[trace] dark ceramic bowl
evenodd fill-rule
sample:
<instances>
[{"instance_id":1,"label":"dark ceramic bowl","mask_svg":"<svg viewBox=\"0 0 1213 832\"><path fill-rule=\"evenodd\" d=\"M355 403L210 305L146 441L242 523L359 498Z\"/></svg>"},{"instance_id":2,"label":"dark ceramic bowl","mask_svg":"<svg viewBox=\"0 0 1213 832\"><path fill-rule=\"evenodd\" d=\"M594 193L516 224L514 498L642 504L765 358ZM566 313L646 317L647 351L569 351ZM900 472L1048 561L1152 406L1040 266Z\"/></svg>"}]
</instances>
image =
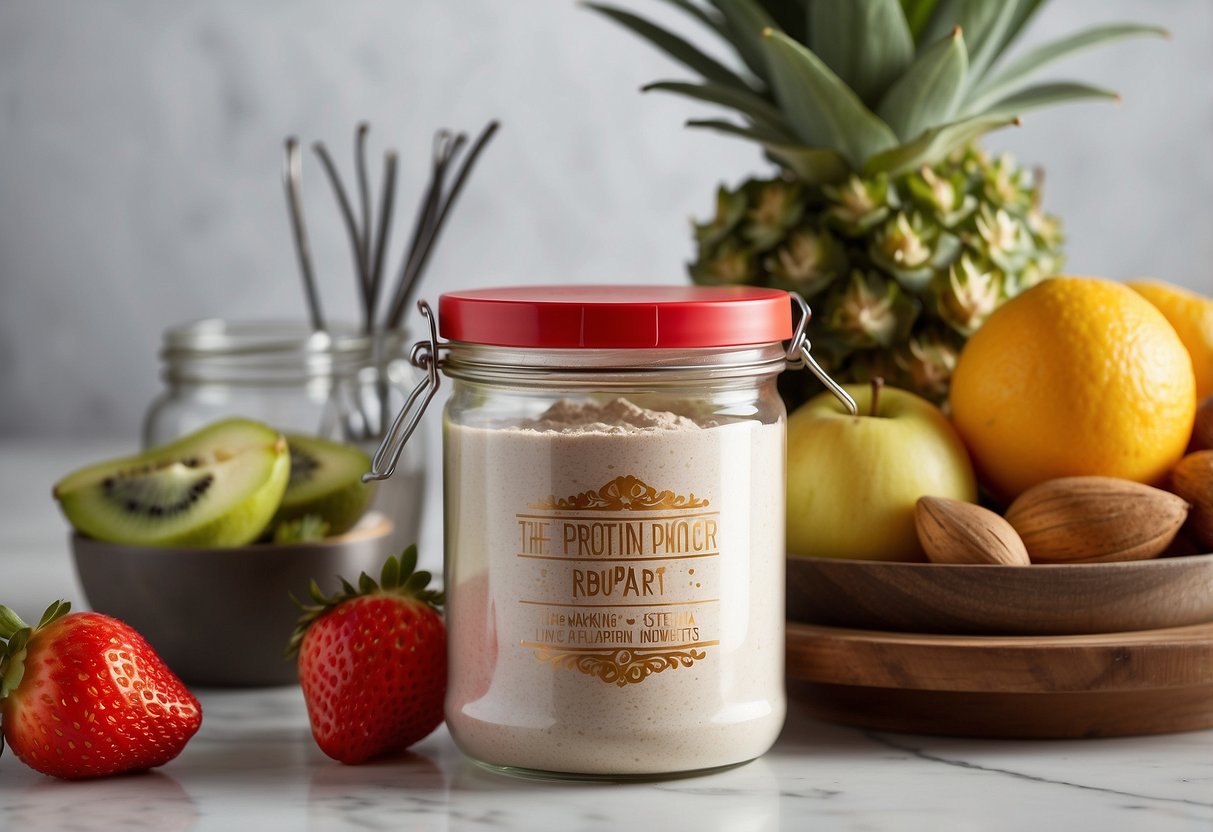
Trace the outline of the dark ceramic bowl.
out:
<instances>
[{"instance_id":1,"label":"dark ceramic bowl","mask_svg":"<svg viewBox=\"0 0 1213 832\"><path fill-rule=\"evenodd\" d=\"M189 684L204 686L260 686L290 684L296 680L296 666L282 655L300 611L289 595L307 601L309 580L314 579L327 594L339 588L338 575L354 582L363 570L377 578L386 556L392 525L382 514L370 514L347 534L324 541L295 544L258 544L233 548L189 548L133 546L102 542L74 534L71 540L75 566L91 608L129 623L151 643L172 670Z\"/></svg>"}]
</instances>

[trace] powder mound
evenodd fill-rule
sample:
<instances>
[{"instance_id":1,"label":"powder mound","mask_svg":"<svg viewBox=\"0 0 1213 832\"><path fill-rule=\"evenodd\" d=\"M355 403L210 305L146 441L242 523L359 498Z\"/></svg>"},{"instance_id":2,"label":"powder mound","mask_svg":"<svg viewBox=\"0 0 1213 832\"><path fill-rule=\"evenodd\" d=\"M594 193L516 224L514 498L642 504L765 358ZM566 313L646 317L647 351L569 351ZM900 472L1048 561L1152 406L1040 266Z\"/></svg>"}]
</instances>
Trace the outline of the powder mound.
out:
<instances>
[{"instance_id":1,"label":"powder mound","mask_svg":"<svg viewBox=\"0 0 1213 832\"><path fill-rule=\"evenodd\" d=\"M518 425L518 429L541 432L625 434L639 432L674 430L701 430L701 425L689 417L669 411L662 411L643 408L623 398L617 398L607 403L585 402L575 402L571 400L561 400L555 403L537 419L524 421Z\"/></svg>"}]
</instances>

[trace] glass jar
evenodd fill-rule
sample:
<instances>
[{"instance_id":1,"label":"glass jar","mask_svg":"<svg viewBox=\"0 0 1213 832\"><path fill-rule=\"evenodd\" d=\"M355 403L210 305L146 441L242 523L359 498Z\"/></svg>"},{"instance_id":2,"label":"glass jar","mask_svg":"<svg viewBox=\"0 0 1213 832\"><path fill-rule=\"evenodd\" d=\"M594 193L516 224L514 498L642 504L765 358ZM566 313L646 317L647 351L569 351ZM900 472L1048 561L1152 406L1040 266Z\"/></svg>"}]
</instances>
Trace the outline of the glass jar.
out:
<instances>
[{"instance_id":1,"label":"glass jar","mask_svg":"<svg viewBox=\"0 0 1213 832\"><path fill-rule=\"evenodd\" d=\"M164 391L151 403L144 420L143 443L145 448L161 445L222 418L239 416L264 422L284 432L309 434L352 444L371 454L379 446L392 417L402 406L419 376L403 354L406 337L402 331L367 335L346 327L320 333L299 322L231 322L212 318L165 330L162 352ZM398 552L418 540L426 463L423 443L413 443L402 461L399 477L379 486L372 506L393 521L393 531L385 544L389 552Z\"/></svg>"},{"instance_id":2,"label":"glass jar","mask_svg":"<svg viewBox=\"0 0 1213 832\"><path fill-rule=\"evenodd\" d=\"M481 764L514 772L609 778L661 776L730 766L761 756L774 742L783 724L785 411L774 382L791 354L782 342L794 336L789 295L776 290L674 287L540 287L462 292L441 296L441 345L431 323L431 344L414 347L418 363L428 369L431 397L441 369L454 383L443 421L446 588L449 655L446 721L458 747ZM397 421L404 435L389 438L376 460L378 474L407 435L406 412Z\"/></svg>"}]
</instances>

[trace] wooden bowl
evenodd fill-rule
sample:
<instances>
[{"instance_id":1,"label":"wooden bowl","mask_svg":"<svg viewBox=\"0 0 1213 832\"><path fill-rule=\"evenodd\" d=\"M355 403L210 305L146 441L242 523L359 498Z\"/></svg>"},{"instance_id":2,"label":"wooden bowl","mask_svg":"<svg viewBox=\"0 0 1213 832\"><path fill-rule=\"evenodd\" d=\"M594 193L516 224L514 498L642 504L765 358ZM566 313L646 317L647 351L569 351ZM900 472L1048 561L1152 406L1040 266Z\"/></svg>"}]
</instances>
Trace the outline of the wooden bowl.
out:
<instances>
[{"instance_id":1,"label":"wooden bowl","mask_svg":"<svg viewBox=\"0 0 1213 832\"><path fill-rule=\"evenodd\" d=\"M383 514L370 513L347 534L321 541L290 544L259 544L230 548L155 547L122 545L73 535L71 543L76 569L91 608L124 621L141 633L177 675L190 684L208 686L258 686L288 684L296 681L296 665L282 655L300 611L289 596L307 600L309 580L314 579L327 594L339 589L338 575L354 582L363 570L376 577L388 553L392 524Z\"/></svg>"},{"instance_id":2,"label":"wooden bowl","mask_svg":"<svg viewBox=\"0 0 1213 832\"><path fill-rule=\"evenodd\" d=\"M1017 566L881 562L789 556L787 564L787 618L796 622L872 630L944 634L995 635L1072 635L1170 628L1213 621L1213 553L1134 562Z\"/></svg>"},{"instance_id":3,"label":"wooden bowl","mask_svg":"<svg viewBox=\"0 0 1213 832\"><path fill-rule=\"evenodd\" d=\"M924 635L835 628L792 623L788 625L786 662L790 694L818 718L883 731L1005 738L1071 738L1140 735L1213 728L1213 624L1144 631L1064 636L966 636Z\"/></svg>"}]
</instances>

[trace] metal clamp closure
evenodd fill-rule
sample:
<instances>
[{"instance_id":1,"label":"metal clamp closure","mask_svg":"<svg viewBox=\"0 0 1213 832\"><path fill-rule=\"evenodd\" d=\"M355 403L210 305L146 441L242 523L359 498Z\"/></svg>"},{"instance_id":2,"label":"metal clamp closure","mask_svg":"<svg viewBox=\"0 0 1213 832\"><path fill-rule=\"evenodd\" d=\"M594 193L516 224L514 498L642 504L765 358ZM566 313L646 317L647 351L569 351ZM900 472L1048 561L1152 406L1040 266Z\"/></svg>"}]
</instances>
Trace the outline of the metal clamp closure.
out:
<instances>
[{"instance_id":1,"label":"metal clamp closure","mask_svg":"<svg viewBox=\"0 0 1213 832\"><path fill-rule=\"evenodd\" d=\"M412 391L384 437L373 457L371 470L362 476L362 481L367 482L387 479L393 474L406 444L420 423L421 418L436 394L440 384L441 349L447 345L439 344L436 323L431 307L423 300L418 302L418 309L427 320L429 328L429 339L413 344L409 359L412 365L425 371L425 375Z\"/></svg>"},{"instance_id":2,"label":"metal clamp closure","mask_svg":"<svg viewBox=\"0 0 1213 832\"><path fill-rule=\"evenodd\" d=\"M800 316L786 352L786 361L789 369L808 368L844 406L852 416L858 416L858 407L855 401L838 383L834 381L816 361L810 352L810 343L807 336L806 329L811 317L811 310L804 298L796 292L788 292L794 303L800 309Z\"/></svg>"}]
</instances>

